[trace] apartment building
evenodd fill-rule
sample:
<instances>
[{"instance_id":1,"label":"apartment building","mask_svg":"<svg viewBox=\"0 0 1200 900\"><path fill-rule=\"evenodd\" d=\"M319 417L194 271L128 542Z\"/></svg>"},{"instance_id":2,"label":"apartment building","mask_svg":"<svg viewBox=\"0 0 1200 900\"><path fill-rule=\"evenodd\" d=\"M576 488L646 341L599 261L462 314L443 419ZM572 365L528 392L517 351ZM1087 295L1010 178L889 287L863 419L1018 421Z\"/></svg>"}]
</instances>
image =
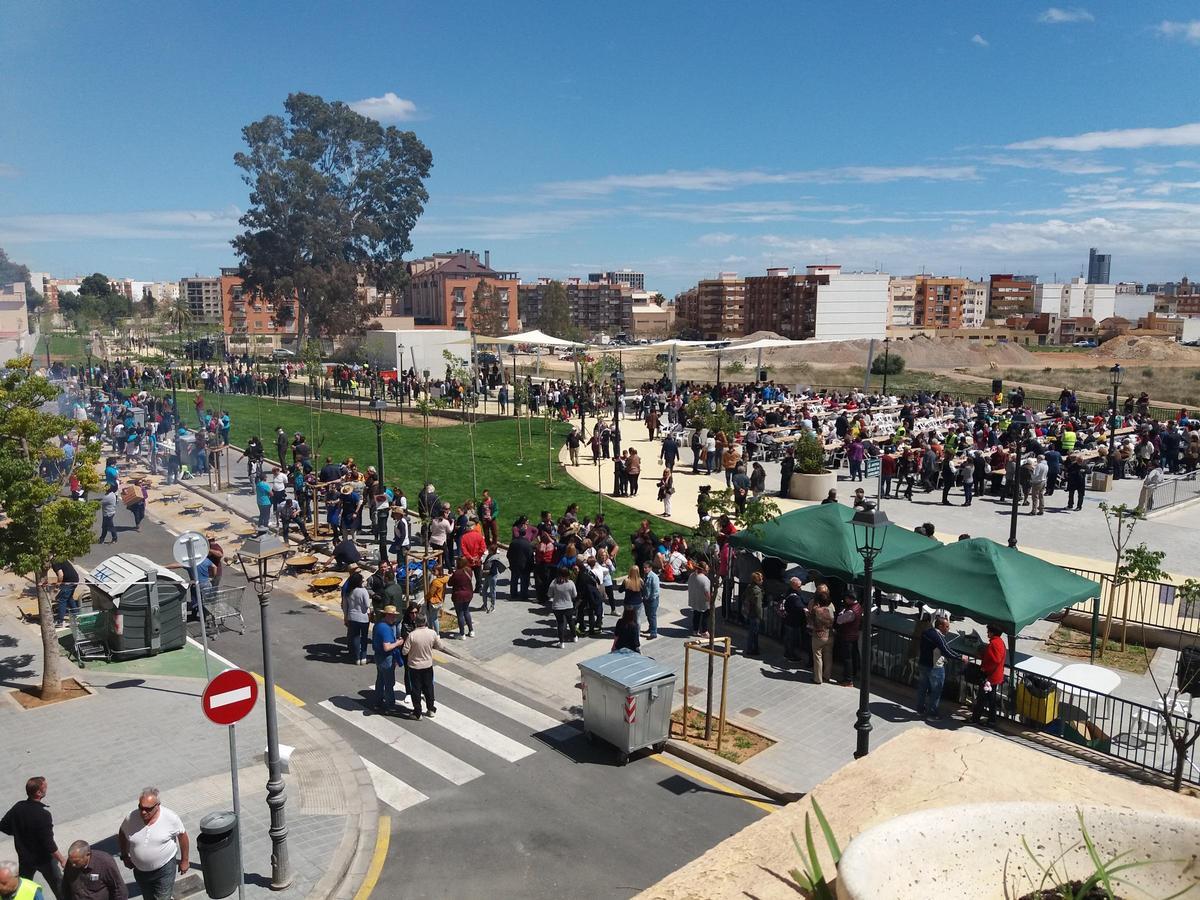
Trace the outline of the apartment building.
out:
<instances>
[{"instance_id":1,"label":"apartment building","mask_svg":"<svg viewBox=\"0 0 1200 900\"><path fill-rule=\"evenodd\" d=\"M222 268L219 279L222 301L222 327L230 352L252 352L278 348L294 342L296 336L297 320L295 301L272 301L258 293L247 293L244 289L244 281L238 268Z\"/></svg>"},{"instance_id":2,"label":"apartment building","mask_svg":"<svg viewBox=\"0 0 1200 900\"><path fill-rule=\"evenodd\" d=\"M992 274L989 279L989 292L987 312L987 318L1004 320L1014 316L1031 316L1036 312L1035 291L1037 276L1025 275L1016 275L1011 274Z\"/></svg>"},{"instance_id":3,"label":"apartment building","mask_svg":"<svg viewBox=\"0 0 1200 900\"><path fill-rule=\"evenodd\" d=\"M1089 283L1080 276L1067 283L1040 283L1035 285L1035 312L1053 313L1059 316L1060 320L1089 318L1097 322L1115 316L1116 290L1114 285L1103 283Z\"/></svg>"},{"instance_id":4,"label":"apartment building","mask_svg":"<svg viewBox=\"0 0 1200 900\"><path fill-rule=\"evenodd\" d=\"M1110 280L1111 262L1111 255L1098 253L1096 248L1092 247L1089 252L1089 258L1087 284L1108 284Z\"/></svg>"},{"instance_id":5,"label":"apartment building","mask_svg":"<svg viewBox=\"0 0 1200 900\"><path fill-rule=\"evenodd\" d=\"M483 261L475 251L460 249L410 261L406 266L409 276L400 312L393 308L393 315L411 315L418 327L437 327L468 331L472 329L472 301L477 287L482 281L494 289L506 314L503 320L503 330L515 333L518 329L517 305L518 273L496 271L490 267L490 252L486 251Z\"/></svg>"},{"instance_id":6,"label":"apartment building","mask_svg":"<svg viewBox=\"0 0 1200 900\"><path fill-rule=\"evenodd\" d=\"M911 277L893 277L889 280L888 295L889 308L888 317L889 327L912 327L914 323L915 311L916 279Z\"/></svg>"},{"instance_id":7,"label":"apartment building","mask_svg":"<svg viewBox=\"0 0 1200 900\"><path fill-rule=\"evenodd\" d=\"M702 280L693 288L677 297L676 317L682 328L698 333L705 339L730 339L745 335L746 318L745 303L746 282L733 272L720 272L716 278Z\"/></svg>"},{"instance_id":8,"label":"apartment building","mask_svg":"<svg viewBox=\"0 0 1200 900\"><path fill-rule=\"evenodd\" d=\"M748 276L745 280L745 334L761 331L771 331L789 339L806 339L815 336L818 279L805 275L791 274L788 268L771 268L762 276Z\"/></svg>"},{"instance_id":9,"label":"apartment building","mask_svg":"<svg viewBox=\"0 0 1200 900\"><path fill-rule=\"evenodd\" d=\"M598 273L589 273L587 279L589 283L598 283L605 282L610 284L627 286L634 291L640 292L645 290L645 274L625 269L618 271L610 271Z\"/></svg>"},{"instance_id":10,"label":"apartment building","mask_svg":"<svg viewBox=\"0 0 1200 900\"><path fill-rule=\"evenodd\" d=\"M627 285L608 281L584 282L577 276L561 281L566 291L571 322L587 336L633 331L634 326L634 290ZM534 328L541 318L544 296L553 279L543 277L534 282L520 284L518 290L518 310L520 318L527 328Z\"/></svg>"},{"instance_id":11,"label":"apartment building","mask_svg":"<svg viewBox=\"0 0 1200 900\"><path fill-rule=\"evenodd\" d=\"M179 296L185 299L191 315L192 324L197 326L210 325L223 325L224 314L220 278L216 276L202 276L198 275L181 279L179 283Z\"/></svg>"},{"instance_id":12,"label":"apartment building","mask_svg":"<svg viewBox=\"0 0 1200 900\"><path fill-rule=\"evenodd\" d=\"M966 283L965 279L940 276L931 276L921 275L916 277L916 284L914 314L914 325L923 328L959 328L963 326L963 290Z\"/></svg>"},{"instance_id":13,"label":"apartment building","mask_svg":"<svg viewBox=\"0 0 1200 900\"><path fill-rule=\"evenodd\" d=\"M969 328L983 328L986 322L989 291L989 284L985 281L966 280L962 289L962 327Z\"/></svg>"}]
</instances>

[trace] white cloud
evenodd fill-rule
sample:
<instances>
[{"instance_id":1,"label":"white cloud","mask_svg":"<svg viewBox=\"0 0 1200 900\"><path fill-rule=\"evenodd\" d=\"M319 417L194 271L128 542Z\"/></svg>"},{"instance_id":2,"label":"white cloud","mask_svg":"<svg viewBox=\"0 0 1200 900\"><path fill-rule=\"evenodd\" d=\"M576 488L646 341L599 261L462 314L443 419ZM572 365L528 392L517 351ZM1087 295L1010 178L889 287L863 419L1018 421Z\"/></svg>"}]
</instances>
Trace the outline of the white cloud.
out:
<instances>
[{"instance_id":1,"label":"white cloud","mask_svg":"<svg viewBox=\"0 0 1200 900\"><path fill-rule=\"evenodd\" d=\"M54 243L84 239L97 240L135 239L140 240L212 240L227 236L231 238L239 229L238 219L241 213L235 206L222 210L167 210L87 213L56 213L6 216L0 217L0 241Z\"/></svg>"},{"instance_id":2,"label":"white cloud","mask_svg":"<svg viewBox=\"0 0 1200 900\"><path fill-rule=\"evenodd\" d=\"M988 41L980 34L976 32L971 39L971 43L982 47L986 47L990 46Z\"/></svg>"},{"instance_id":3,"label":"white cloud","mask_svg":"<svg viewBox=\"0 0 1200 900\"><path fill-rule=\"evenodd\" d=\"M1176 191L1183 190L1200 190L1200 181L1194 181L1192 182L1160 182L1151 186L1145 190L1145 194L1152 196L1166 196Z\"/></svg>"},{"instance_id":4,"label":"white cloud","mask_svg":"<svg viewBox=\"0 0 1200 900\"><path fill-rule=\"evenodd\" d=\"M1070 7L1064 8L1050 7L1038 16L1038 22L1049 24L1064 24L1086 22L1094 22L1096 18L1087 10L1080 7Z\"/></svg>"},{"instance_id":5,"label":"white cloud","mask_svg":"<svg viewBox=\"0 0 1200 900\"><path fill-rule=\"evenodd\" d=\"M696 242L701 245L708 246L718 246L730 244L738 239L738 235L724 232L713 232L704 234L698 237Z\"/></svg>"},{"instance_id":6,"label":"white cloud","mask_svg":"<svg viewBox=\"0 0 1200 900\"><path fill-rule=\"evenodd\" d=\"M1063 174L1082 175L1092 175L1107 174L1122 171L1122 167L1104 164L1082 158L1064 158L1046 154L1040 154L1035 156L1020 155L1016 156L995 155L981 158L983 162L998 166L1025 169L1043 169Z\"/></svg>"},{"instance_id":7,"label":"white cloud","mask_svg":"<svg viewBox=\"0 0 1200 900\"><path fill-rule=\"evenodd\" d=\"M1188 21L1172 21L1164 20L1155 29L1159 36L1172 39L1178 38L1191 43L1200 44L1200 19Z\"/></svg>"},{"instance_id":8,"label":"white cloud","mask_svg":"<svg viewBox=\"0 0 1200 900\"><path fill-rule=\"evenodd\" d=\"M848 166L817 170L775 173L758 170L669 170L665 172L628 175L608 175L597 178L551 182L543 186L548 193L561 198L576 198L606 195L625 190L714 192L754 186L811 183L826 184L846 182L879 183L903 180L960 181L977 179L975 166L918 166Z\"/></svg>"},{"instance_id":9,"label":"white cloud","mask_svg":"<svg viewBox=\"0 0 1200 900\"><path fill-rule=\"evenodd\" d=\"M417 116L417 108L415 102L400 97L393 92L388 91L382 97L369 97L349 103L350 108L363 115L385 124L409 121Z\"/></svg>"},{"instance_id":10,"label":"white cloud","mask_svg":"<svg viewBox=\"0 0 1200 900\"><path fill-rule=\"evenodd\" d=\"M1055 137L1043 137L1007 145L1007 149L1024 150L1059 150L1085 152L1109 149L1135 149L1154 147L1200 146L1200 122L1166 128L1138 128L1091 132L1073 136Z\"/></svg>"}]
</instances>

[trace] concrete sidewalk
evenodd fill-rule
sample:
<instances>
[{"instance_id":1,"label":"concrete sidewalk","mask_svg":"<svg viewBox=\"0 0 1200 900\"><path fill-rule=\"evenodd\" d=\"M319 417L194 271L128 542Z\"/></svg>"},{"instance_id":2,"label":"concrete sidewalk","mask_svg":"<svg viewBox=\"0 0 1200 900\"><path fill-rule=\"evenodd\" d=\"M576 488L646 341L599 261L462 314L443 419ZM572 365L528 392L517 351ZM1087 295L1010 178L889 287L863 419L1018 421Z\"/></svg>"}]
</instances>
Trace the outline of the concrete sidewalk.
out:
<instances>
[{"instance_id":1,"label":"concrete sidewalk","mask_svg":"<svg viewBox=\"0 0 1200 900\"><path fill-rule=\"evenodd\" d=\"M64 672L90 688L92 695L26 711L13 698L9 689L40 682L41 646L37 629L18 621L12 580L5 579L8 589L0 603L0 684L6 689L0 697L0 759L4 759L3 807L21 798L26 777L41 775L49 781L48 803L55 819L55 837L62 851L77 838L115 854L117 827L136 803L141 788L154 785L162 791L162 802L181 816L192 839L192 874L177 881L176 896L203 895L200 861L195 842L201 818L209 812L232 809L227 729L210 724L200 711L201 679L109 674L77 669L64 659ZM299 898L350 898L365 878L379 821L374 790L365 766L325 724L301 708L279 702L280 743L295 748L285 777L289 850L294 879L284 895ZM271 897L269 815L266 803L265 726L261 705L237 727L238 762L242 809L243 860L247 898ZM0 859L14 856L10 838L0 838ZM130 873L125 873L132 897L138 895Z\"/></svg>"}]
</instances>

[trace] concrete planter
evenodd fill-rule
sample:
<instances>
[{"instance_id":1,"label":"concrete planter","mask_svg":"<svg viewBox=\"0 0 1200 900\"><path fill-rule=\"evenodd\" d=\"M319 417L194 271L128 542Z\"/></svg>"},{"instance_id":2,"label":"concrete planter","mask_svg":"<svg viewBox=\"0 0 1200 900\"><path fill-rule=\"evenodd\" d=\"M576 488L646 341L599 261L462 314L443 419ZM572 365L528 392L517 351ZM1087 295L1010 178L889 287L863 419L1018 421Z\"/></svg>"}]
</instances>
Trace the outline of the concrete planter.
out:
<instances>
[{"instance_id":1,"label":"concrete planter","mask_svg":"<svg viewBox=\"0 0 1200 900\"><path fill-rule=\"evenodd\" d=\"M1018 803L986 803L930 809L893 818L862 832L849 843L838 867L837 892L840 900L887 900L937 895L967 900L1020 897L1038 888L1043 874L1022 846L1023 837L1045 867L1055 862L1058 855L1071 848L1055 867L1073 879L1086 879L1095 871L1083 844L1077 809L1082 811L1084 822L1102 861L1129 852L1120 862L1154 861L1150 864L1119 872L1123 883L1117 891L1120 896L1166 896L1200 887L1200 874L1194 861L1200 842L1200 821L1124 808L1024 802Z\"/></svg>"},{"instance_id":2,"label":"concrete planter","mask_svg":"<svg viewBox=\"0 0 1200 900\"><path fill-rule=\"evenodd\" d=\"M791 499L818 501L826 498L830 490L835 488L837 483L836 474L833 470L826 470L819 474L793 474L790 481L788 495Z\"/></svg>"}]
</instances>

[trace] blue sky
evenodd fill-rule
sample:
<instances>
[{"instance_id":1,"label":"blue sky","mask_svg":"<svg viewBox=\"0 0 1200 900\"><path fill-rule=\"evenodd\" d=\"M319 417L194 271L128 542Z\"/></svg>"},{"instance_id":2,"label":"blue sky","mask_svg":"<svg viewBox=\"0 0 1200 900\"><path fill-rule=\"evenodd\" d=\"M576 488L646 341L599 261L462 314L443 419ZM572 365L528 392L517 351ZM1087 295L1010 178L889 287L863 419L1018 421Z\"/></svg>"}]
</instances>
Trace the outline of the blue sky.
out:
<instances>
[{"instance_id":1,"label":"blue sky","mask_svg":"<svg viewBox=\"0 0 1200 900\"><path fill-rule=\"evenodd\" d=\"M279 110L287 93L300 90L347 102L417 132L434 154L429 204L413 238L417 254L463 246L491 250L493 265L531 278L627 267L647 272L648 285L670 295L717 270L757 273L769 266L837 262L850 268L910 272L1078 274L1092 245L1112 254L1114 280L1159 280L1200 272L1200 4L1151 0L1070 5L974 0L927 2L556 3L74 2L7 0L0 9L0 244L35 270L167 280L236 263L228 245L248 194L232 162L243 124Z\"/></svg>"}]
</instances>

